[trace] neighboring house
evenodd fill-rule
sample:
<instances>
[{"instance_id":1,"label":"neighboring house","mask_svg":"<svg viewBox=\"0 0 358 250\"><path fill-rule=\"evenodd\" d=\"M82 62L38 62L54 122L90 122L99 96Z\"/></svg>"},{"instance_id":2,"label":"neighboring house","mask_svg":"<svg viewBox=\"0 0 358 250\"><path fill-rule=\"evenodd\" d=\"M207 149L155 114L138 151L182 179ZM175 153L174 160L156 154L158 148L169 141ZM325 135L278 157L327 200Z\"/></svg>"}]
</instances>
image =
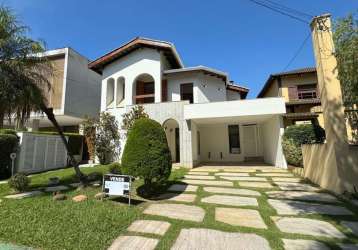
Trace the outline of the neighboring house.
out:
<instances>
[{"instance_id":1,"label":"neighboring house","mask_svg":"<svg viewBox=\"0 0 358 250\"><path fill-rule=\"evenodd\" d=\"M324 123L319 92L317 86L318 81L316 69L315 67L296 69L291 71L278 73L270 75L263 88L258 95L258 98L269 97L284 97L286 104L286 109L287 113L283 115L285 127L295 124L310 123L315 123L324 128Z\"/></svg>"},{"instance_id":2,"label":"neighboring house","mask_svg":"<svg viewBox=\"0 0 358 250\"><path fill-rule=\"evenodd\" d=\"M246 161L262 161L280 167L286 167L286 163L283 155L280 141L283 130L283 125L281 115L286 112L283 98L272 98L245 100L248 89L237 85L229 80L228 74L205 66L189 67L184 66L173 44L168 42L144 38L135 39L95 60L89 64L89 68L102 75L102 88L101 109L115 116L118 122L122 124L122 115L130 110L135 105L142 105L151 118L159 122L163 127L166 133L173 160L182 166L189 167L204 163L236 163Z\"/></svg>"},{"instance_id":3,"label":"neighboring house","mask_svg":"<svg viewBox=\"0 0 358 250\"><path fill-rule=\"evenodd\" d=\"M65 132L78 132L78 125L83 121L86 116L93 117L97 117L100 110L100 104L101 98L100 94L101 88L101 76L88 68L89 60L70 48L62 48L45 52L44 54L53 65L54 70L50 80L51 86L50 90L44 90L48 102L48 106L52 108L59 124ZM33 113L30 117L29 121L26 125L31 131L44 130L48 131L53 129L52 125L45 115L41 113Z\"/></svg>"}]
</instances>

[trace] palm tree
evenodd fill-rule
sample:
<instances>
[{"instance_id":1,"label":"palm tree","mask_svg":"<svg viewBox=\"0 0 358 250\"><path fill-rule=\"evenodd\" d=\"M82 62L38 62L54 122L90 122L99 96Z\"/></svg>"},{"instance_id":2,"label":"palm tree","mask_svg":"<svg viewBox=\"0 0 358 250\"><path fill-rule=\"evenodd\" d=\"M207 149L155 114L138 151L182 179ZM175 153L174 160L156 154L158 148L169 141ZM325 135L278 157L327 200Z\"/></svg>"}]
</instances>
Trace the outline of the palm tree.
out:
<instances>
[{"instance_id":1,"label":"palm tree","mask_svg":"<svg viewBox=\"0 0 358 250\"><path fill-rule=\"evenodd\" d=\"M11 120L14 116L18 127L23 126L30 116L31 112L43 112L51 122L61 137L69 156L71 165L74 169L78 178L83 184L86 180L85 176L80 170L78 164L69 149L68 143L61 128L57 122L53 112L52 108L47 107L47 101L44 95L44 90L51 90L51 83L49 80L53 70L51 64L47 59L45 55L45 48L44 44L27 37L26 34L28 27L22 25L10 9L0 5L0 103L0 128L2 127L4 118Z\"/></svg>"}]
</instances>

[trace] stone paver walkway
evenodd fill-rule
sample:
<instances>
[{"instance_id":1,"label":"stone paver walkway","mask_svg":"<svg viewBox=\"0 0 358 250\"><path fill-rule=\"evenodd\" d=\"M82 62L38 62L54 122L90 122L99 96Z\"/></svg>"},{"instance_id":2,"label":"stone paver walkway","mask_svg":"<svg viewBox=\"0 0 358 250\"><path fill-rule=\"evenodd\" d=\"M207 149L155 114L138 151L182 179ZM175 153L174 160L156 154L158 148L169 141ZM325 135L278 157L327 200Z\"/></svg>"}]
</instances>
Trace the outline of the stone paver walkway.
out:
<instances>
[{"instance_id":1,"label":"stone paver walkway","mask_svg":"<svg viewBox=\"0 0 358 250\"><path fill-rule=\"evenodd\" d=\"M196 229L182 229L174 245L171 249L174 250L205 249L206 250L269 250L270 248L267 240L260 236L254 234L238 233L231 233L225 232L209 229Z\"/></svg>"},{"instance_id":2,"label":"stone paver walkway","mask_svg":"<svg viewBox=\"0 0 358 250\"><path fill-rule=\"evenodd\" d=\"M179 183L171 185L165 193L158 196L158 200L151 201L144 209L145 219L134 221L127 229L129 236L119 236L113 243L109 249L148 249L161 248L176 250L202 249L213 250L267 250L281 242L284 250L328 250L330 245L323 242L328 241L339 241L338 245L345 250L357 249L356 245L351 243L347 236L358 235L358 221L353 213L345 204L334 196L325 192L321 189L310 184L305 180L284 169L262 166L232 167L208 166L194 169L187 173ZM169 231L172 238L174 231L176 238L167 245L168 239L162 245L158 246ZM215 230L204 225L215 226ZM332 223L335 217L337 223ZM328 214L330 219L326 220Z\"/></svg>"}]
</instances>

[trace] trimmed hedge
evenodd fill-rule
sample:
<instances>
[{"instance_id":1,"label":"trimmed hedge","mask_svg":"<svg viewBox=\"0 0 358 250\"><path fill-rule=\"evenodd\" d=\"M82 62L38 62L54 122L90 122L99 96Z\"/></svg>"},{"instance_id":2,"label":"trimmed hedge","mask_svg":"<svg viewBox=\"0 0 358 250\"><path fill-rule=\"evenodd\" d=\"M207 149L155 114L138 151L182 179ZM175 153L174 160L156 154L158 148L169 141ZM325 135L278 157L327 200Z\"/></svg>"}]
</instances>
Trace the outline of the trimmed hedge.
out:
<instances>
[{"instance_id":1,"label":"trimmed hedge","mask_svg":"<svg viewBox=\"0 0 358 250\"><path fill-rule=\"evenodd\" d=\"M285 130L282 140L282 145L284 154L286 158L288 164L299 167L303 167L303 161L301 145L304 144L308 144L323 143L325 140L325 133L324 129L317 125L307 124L302 125L296 125L288 126Z\"/></svg>"},{"instance_id":2,"label":"trimmed hedge","mask_svg":"<svg viewBox=\"0 0 358 250\"><path fill-rule=\"evenodd\" d=\"M0 134L9 134L17 136L17 131L16 131L12 129L0 129Z\"/></svg>"},{"instance_id":3,"label":"trimmed hedge","mask_svg":"<svg viewBox=\"0 0 358 250\"><path fill-rule=\"evenodd\" d=\"M0 134L0 179L5 179L11 176L11 169L12 165L11 164L10 154L14 152L16 152L18 145L18 138L16 135L10 134Z\"/></svg>"},{"instance_id":4,"label":"trimmed hedge","mask_svg":"<svg viewBox=\"0 0 358 250\"><path fill-rule=\"evenodd\" d=\"M135 121L129 133L122 157L121 168L123 173L144 179L145 185L148 189L149 192L152 183L161 184L167 180L171 172L171 157L165 133L161 125L157 122L148 118L142 118Z\"/></svg>"}]
</instances>

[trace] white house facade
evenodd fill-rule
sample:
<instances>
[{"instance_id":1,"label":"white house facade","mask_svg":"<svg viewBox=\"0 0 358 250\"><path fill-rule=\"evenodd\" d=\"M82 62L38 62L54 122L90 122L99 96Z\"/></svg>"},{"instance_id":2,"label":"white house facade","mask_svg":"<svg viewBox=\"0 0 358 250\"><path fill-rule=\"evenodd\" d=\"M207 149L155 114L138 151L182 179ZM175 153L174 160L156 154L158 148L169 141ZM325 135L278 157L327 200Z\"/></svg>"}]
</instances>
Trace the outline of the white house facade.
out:
<instances>
[{"instance_id":1,"label":"white house facade","mask_svg":"<svg viewBox=\"0 0 358 250\"><path fill-rule=\"evenodd\" d=\"M144 38L135 39L99 58L89 64L89 68L102 75L101 110L112 114L121 125L122 115L130 110L134 105L142 105L150 117L162 125L166 134L173 161L188 168L207 163L218 164L234 164L247 161L262 161L275 166L285 168L286 164L281 147L281 136L283 132L282 115L286 112L284 98L272 98L245 100L248 90L235 84L229 80L228 74L217 70L202 66L192 67L185 67L172 43Z\"/></svg>"}]
</instances>

